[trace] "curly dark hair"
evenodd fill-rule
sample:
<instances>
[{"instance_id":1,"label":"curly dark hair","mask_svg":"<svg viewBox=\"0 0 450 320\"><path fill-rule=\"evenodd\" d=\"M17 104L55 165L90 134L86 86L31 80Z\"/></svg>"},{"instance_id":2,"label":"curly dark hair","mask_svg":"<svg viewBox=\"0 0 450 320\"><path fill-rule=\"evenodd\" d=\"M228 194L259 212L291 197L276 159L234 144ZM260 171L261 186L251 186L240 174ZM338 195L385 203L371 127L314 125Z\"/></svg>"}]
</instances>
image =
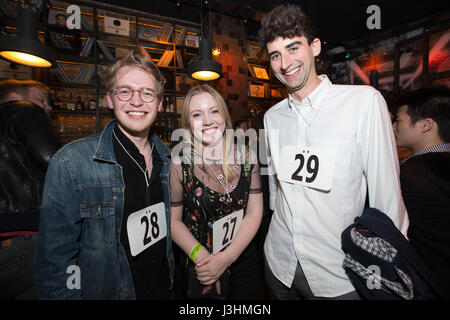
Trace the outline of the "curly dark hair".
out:
<instances>
[{"instance_id":1,"label":"curly dark hair","mask_svg":"<svg viewBox=\"0 0 450 320\"><path fill-rule=\"evenodd\" d=\"M303 36L307 39L309 46L315 37L315 30L310 19L301 9L298 5L288 4L284 4L276 7L263 17L258 35L259 39L266 44L273 41L276 37L288 38L292 38L296 36Z\"/></svg>"}]
</instances>

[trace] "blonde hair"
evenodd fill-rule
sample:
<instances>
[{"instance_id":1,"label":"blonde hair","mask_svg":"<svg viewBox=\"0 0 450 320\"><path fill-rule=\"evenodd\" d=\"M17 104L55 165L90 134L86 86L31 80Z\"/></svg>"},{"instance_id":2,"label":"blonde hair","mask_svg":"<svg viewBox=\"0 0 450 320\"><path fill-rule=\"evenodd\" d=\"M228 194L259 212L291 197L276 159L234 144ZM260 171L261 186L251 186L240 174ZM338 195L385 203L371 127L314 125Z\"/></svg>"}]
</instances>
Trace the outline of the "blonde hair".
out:
<instances>
[{"instance_id":1,"label":"blonde hair","mask_svg":"<svg viewBox=\"0 0 450 320\"><path fill-rule=\"evenodd\" d=\"M189 107L193 96L203 93L209 93L212 97L215 103L219 113L223 118L225 120L226 126L225 130L233 128L231 118L228 109L224 100L221 94L216 90L212 87L206 84L193 87L187 94L185 98L181 114L181 127L188 130L190 135L189 138L189 143L191 144L191 148L194 149L194 140L193 133L190 127L189 122ZM228 146L231 141L227 141L227 136L224 131L222 142L222 169L225 176L227 182L230 183L236 175L228 163L228 154L229 150L234 153L234 148L228 148Z\"/></svg>"},{"instance_id":2,"label":"blonde hair","mask_svg":"<svg viewBox=\"0 0 450 320\"><path fill-rule=\"evenodd\" d=\"M116 74L120 68L125 67L136 67L141 69L147 72L153 76L156 80L158 88L156 90L161 100L164 94L164 87L166 80L158 68L151 59L149 59L142 54L136 51L132 51L127 55L120 59L112 65L107 68L103 71L101 75L107 90L108 91L112 90L116 80Z\"/></svg>"}]
</instances>

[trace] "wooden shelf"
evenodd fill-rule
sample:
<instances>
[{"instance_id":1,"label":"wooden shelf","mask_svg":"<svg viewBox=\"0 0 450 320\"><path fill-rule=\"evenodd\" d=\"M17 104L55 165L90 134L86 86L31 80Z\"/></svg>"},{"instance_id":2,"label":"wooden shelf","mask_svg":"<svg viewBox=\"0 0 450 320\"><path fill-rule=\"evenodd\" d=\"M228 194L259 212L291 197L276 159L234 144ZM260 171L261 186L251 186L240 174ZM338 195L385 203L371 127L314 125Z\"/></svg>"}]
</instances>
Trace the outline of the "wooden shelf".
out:
<instances>
[{"instance_id":1,"label":"wooden shelf","mask_svg":"<svg viewBox=\"0 0 450 320\"><path fill-rule=\"evenodd\" d=\"M164 102L176 105L177 97L186 94L177 91L175 86L177 74L187 72L187 63L198 54L198 48L185 46L185 34L200 34L200 24L180 20L147 13L118 6L79 0L64 1L52 0L47 3L50 20L39 21L39 36L48 46L53 46L56 52L56 67L39 71L35 77L49 86L52 90L52 101L62 101L64 106L76 104L79 98L83 103L83 107L92 106L95 100L95 109L70 110L54 107L51 113L55 128L63 143L102 130L106 121L113 117L111 110L105 108L105 93L106 89L98 75L103 69L129 50L144 48L156 64L166 52L174 51L172 59L159 67L167 81ZM155 124L155 133L166 142L169 137L168 130L173 131L177 126L180 115L175 112L159 112ZM70 30L64 26L56 25L56 15L60 13L65 14L66 8L74 4L80 6L82 15L81 30ZM13 13L17 5L17 0L5 0L12 9L0 12L2 16L2 20L7 27L7 31L12 34L16 32L16 23ZM109 22L106 16L129 21L128 35L106 32L105 28ZM180 51L183 62L183 68L179 68L175 61L181 56L175 50ZM110 24L108 31L114 29ZM168 61L171 55L166 55Z\"/></svg>"}]
</instances>

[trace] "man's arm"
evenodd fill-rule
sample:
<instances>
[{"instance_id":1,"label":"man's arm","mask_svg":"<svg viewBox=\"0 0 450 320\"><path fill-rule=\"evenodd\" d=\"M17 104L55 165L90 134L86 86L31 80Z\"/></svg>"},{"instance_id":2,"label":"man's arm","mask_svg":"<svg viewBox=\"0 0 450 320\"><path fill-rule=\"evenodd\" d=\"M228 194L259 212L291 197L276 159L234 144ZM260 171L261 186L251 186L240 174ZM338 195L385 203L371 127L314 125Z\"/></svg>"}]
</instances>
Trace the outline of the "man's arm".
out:
<instances>
[{"instance_id":1,"label":"man's arm","mask_svg":"<svg viewBox=\"0 0 450 320\"><path fill-rule=\"evenodd\" d=\"M364 172L367 178L370 207L376 208L383 212L390 217L396 226L406 238L409 221L407 213L402 197L399 176L399 166L395 140L392 126L386 103L380 93L371 91L367 108L360 108L358 134L358 140L361 150L362 159Z\"/></svg>"},{"instance_id":2,"label":"man's arm","mask_svg":"<svg viewBox=\"0 0 450 320\"><path fill-rule=\"evenodd\" d=\"M73 180L62 158L54 157L50 162L47 172L44 188L39 230L36 251L35 264L36 291L38 299L81 299L81 290L68 286L68 279L73 273L73 268L78 265L79 241L81 226L81 221L78 199L73 186Z\"/></svg>"}]
</instances>

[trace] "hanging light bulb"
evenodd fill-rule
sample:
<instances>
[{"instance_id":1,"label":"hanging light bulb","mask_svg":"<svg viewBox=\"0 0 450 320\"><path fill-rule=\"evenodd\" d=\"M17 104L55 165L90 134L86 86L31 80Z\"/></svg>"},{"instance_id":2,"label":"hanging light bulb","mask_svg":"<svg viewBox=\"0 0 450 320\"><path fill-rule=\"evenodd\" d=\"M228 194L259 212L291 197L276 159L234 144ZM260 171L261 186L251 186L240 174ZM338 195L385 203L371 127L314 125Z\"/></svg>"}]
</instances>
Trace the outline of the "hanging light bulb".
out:
<instances>
[{"instance_id":1,"label":"hanging light bulb","mask_svg":"<svg viewBox=\"0 0 450 320\"><path fill-rule=\"evenodd\" d=\"M188 67L189 76L195 79L205 81L209 81L216 80L222 77L222 68L221 64L213 60L212 59L212 52L211 41L207 39L201 39L199 45L199 52L200 54L199 59L191 62Z\"/></svg>"},{"instance_id":2,"label":"hanging light bulb","mask_svg":"<svg viewBox=\"0 0 450 320\"><path fill-rule=\"evenodd\" d=\"M20 64L33 67L40 67L47 68L51 67L55 58L55 52L50 48L42 43L38 40L37 15L29 8L25 8L18 6L17 25L18 32L16 36L11 35L1 36L0 39L0 56L5 59Z\"/></svg>"},{"instance_id":3,"label":"hanging light bulb","mask_svg":"<svg viewBox=\"0 0 450 320\"><path fill-rule=\"evenodd\" d=\"M210 81L220 79L222 76L222 65L212 59L212 45L211 41L203 36L203 31L202 6L201 9L201 19L202 23L201 30L201 36L199 46L199 58L191 62L188 66L188 71L189 77L197 80L206 81ZM208 22L210 18L208 14ZM207 2L204 3L207 4ZM209 30L210 33L210 27Z\"/></svg>"}]
</instances>

